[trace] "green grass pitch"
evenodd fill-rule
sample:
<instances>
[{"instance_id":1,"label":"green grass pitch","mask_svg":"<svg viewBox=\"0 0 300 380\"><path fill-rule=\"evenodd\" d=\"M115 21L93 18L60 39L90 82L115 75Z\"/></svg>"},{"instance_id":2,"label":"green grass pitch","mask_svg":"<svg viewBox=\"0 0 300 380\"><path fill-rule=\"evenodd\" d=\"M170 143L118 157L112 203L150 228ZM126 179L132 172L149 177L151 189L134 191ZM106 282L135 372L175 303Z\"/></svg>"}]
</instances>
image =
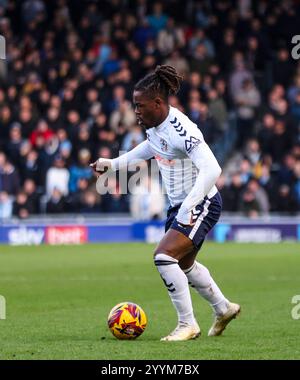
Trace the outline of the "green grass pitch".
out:
<instances>
[{"instance_id":1,"label":"green grass pitch","mask_svg":"<svg viewBox=\"0 0 300 380\"><path fill-rule=\"evenodd\" d=\"M300 319L293 319L291 313L293 306L292 297L300 292L300 245L295 243L273 244L224 244L206 243L197 259L207 266L228 298L242 305L242 314L230 323L223 336L214 338L206 336L212 321L212 311L209 305L192 290L194 310L202 331L202 336L194 341L182 342L160 342L159 338L170 332L176 326L176 315L166 290L153 264L152 255L154 246L143 244L106 244L74 246L0 247L0 294L6 298L7 320L0 320L0 359L199 359L300 359ZM148 325L143 335L134 341L119 341L112 336L106 325L107 316L112 306L123 301L132 301L141 305L148 316Z\"/></svg>"}]
</instances>

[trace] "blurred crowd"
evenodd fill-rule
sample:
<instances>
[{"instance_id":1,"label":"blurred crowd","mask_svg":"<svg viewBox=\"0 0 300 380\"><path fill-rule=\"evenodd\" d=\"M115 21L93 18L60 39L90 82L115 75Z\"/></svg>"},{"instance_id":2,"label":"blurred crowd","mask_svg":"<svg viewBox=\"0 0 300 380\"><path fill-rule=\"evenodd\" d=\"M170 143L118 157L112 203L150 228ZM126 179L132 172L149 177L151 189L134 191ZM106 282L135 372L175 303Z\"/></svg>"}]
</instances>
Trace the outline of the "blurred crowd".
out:
<instances>
[{"instance_id":1,"label":"blurred crowd","mask_svg":"<svg viewBox=\"0 0 300 380\"><path fill-rule=\"evenodd\" d=\"M144 131L137 125L131 100L134 83L160 63L174 66L185 78L179 95L170 97L170 103L185 112L198 126L224 168L218 183L224 202L224 211L241 213L250 217L276 212L294 214L300 211L300 62L291 58L292 36L297 34L300 21L300 6L296 1L204 0L170 0L158 1L136 0L103 0L99 1L77 0L0 0L0 34L6 38L6 60L0 60L0 219L15 216L24 219L34 214L91 213L131 212L138 218L160 218L166 206L163 195L125 196L117 181L111 184L115 189L114 194L99 195L96 191L95 178L88 164L100 156L110 158L117 156L120 151L128 151L145 139Z\"/></svg>"}]
</instances>

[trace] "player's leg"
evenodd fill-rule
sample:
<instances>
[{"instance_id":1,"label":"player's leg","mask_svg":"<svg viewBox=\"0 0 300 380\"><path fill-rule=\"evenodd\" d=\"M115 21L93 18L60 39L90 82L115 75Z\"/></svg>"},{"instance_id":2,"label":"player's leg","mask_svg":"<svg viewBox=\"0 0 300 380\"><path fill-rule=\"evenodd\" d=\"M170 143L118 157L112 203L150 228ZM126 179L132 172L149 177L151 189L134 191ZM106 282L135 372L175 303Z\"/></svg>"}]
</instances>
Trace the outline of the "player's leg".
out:
<instances>
[{"instance_id":1,"label":"player's leg","mask_svg":"<svg viewBox=\"0 0 300 380\"><path fill-rule=\"evenodd\" d=\"M206 200L206 207L203 205L199 205L199 209L200 213L198 219L189 235L193 242L195 247L195 249L180 260L179 265L184 271L188 279L189 284L196 289L196 290L203 298L207 300L213 309L215 314L215 320L208 334L210 336L220 335L231 320L237 316L240 311L240 305L232 303L227 300L214 280L211 276L209 271L206 267L195 260L198 252L201 248L205 238L209 232L218 221L221 213L222 203L221 197L218 192L214 197Z\"/></svg>"},{"instance_id":2,"label":"player's leg","mask_svg":"<svg viewBox=\"0 0 300 380\"><path fill-rule=\"evenodd\" d=\"M216 315L221 315L225 314L228 309L229 301L227 300L214 280L211 276L209 270L203 265L195 260L198 252L198 248L194 248L194 250L183 258L179 263L179 265L185 274L188 280L189 285L194 288L203 298L207 300L213 309Z\"/></svg>"},{"instance_id":3,"label":"player's leg","mask_svg":"<svg viewBox=\"0 0 300 380\"><path fill-rule=\"evenodd\" d=\"M208 333L209 336L220 336L230 321L235 318L241 311L240 305L231 302L227 300L218 286L210 274L209 270L202 264L195 260L198 252L198 248L195 248L192 252L179 261L179 265L186 275L190 286L194 288L203 298L207 300L213 309L215 316L213 324ZM203 240L200 245L200 247L202 246Z\"/></svg>"},{"instance_id":4,"label":"player's leg","mask_svg":"<svg viewBox=\"0 0 300 380\"><path fill-rule=\"evenodd\" d=\"M172 302L177 312L178 320L178 325L174 331L161 340L173 341L178 340L187 340L195 338L200 335L200 329L196 321L194 316L190 292L187 277L177 263L194 249L192 241L180 232L172 229L169 229L164 237L159 244L155 251L154 257L154 261L157 268L169 293Z\"/></svg>"}]
</instances>

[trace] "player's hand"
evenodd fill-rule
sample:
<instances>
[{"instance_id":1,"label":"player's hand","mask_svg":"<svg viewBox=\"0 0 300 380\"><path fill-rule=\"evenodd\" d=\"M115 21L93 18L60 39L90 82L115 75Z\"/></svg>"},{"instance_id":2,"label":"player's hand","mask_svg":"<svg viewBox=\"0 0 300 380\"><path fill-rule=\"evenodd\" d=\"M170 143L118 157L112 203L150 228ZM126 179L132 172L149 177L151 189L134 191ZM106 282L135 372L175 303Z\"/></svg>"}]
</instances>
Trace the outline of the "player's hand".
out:
<instances>
[{"instance_id":1,"label":"player's hand","mask_svg":"<svg viewBox=\"0 0 300 380\"><path fill-rule=\"evenodd\" d=\"M178 225L184 228L187 227L192 227L195 225L195 221L194 223L191 219L189 223L183 223L179 221L178 220L176 217L177 223Z\"/></svg>"},{"instance_id":2,"label":"player's hand","mask_svg":"<svg viewBox=\"0 0 300 380\"><path fill-rule=\"evenodd\" d=\"M94 162L89 165L94 171L99 176L106 172L110 169L112 168L111 161L110 159L100 158L98 160Z\"/></svg>"},{"instance_id":3,"label":"player's hand","mask_svg":"<svg viewBox=\"0 0 300 380\"><path fill-rule=\"evenodd\" d=\"M184 227L191 226L195 225L196 220L193 217L193 215L191 211L185 210L182 208L180 208L176 217L177 222L180 226Z\"/></svg>"}]
</instances>

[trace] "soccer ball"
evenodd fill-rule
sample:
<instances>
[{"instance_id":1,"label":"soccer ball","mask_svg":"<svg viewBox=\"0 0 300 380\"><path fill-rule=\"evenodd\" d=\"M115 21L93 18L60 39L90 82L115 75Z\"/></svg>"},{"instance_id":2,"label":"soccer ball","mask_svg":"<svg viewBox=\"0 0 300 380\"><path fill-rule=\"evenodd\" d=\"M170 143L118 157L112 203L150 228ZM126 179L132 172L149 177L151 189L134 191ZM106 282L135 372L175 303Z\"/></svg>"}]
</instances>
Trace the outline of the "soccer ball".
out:
<instances>
[{"instance_id":1,"label":"soccer ball","mask_svg":"<svg viewBox=\"0 0 300 380\"><path fill-rule=\"evenodd\" d=\"M134 339L141 335L144 331L146 327L147 323L147 318L145 313L142 308L138 305L134 303L130 302L124 302L120 303L113 307L108 316L108 326L113 335L117 338L123 340Z\"/></svg>"}]
</instances>

